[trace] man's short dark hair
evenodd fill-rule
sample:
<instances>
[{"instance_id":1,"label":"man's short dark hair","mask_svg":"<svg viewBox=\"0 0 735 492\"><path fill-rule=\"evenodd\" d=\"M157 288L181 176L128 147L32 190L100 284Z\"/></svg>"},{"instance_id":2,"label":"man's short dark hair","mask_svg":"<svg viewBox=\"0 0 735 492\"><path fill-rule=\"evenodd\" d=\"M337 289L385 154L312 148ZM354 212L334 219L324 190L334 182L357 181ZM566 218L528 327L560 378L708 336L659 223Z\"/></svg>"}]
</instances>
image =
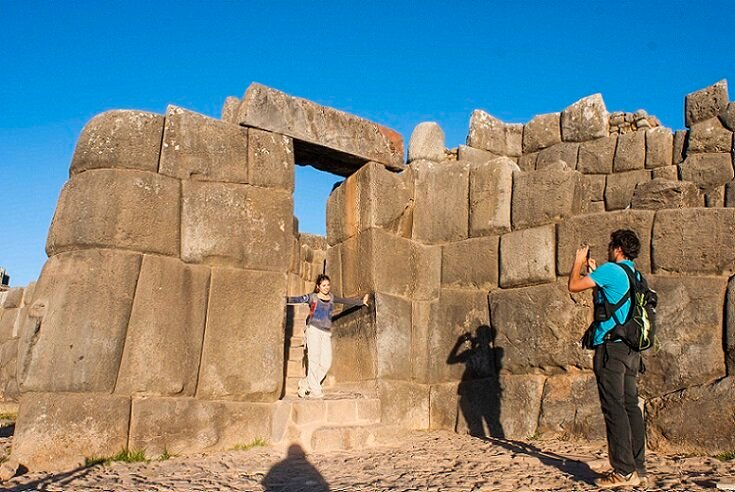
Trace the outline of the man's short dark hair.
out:
<instances>
[{"instance_id":1,"label":"man's short dark hair","mask_svg":"<svg viewBox=\"0 0 735 492\"><path fill-rule=\"evenodd\" d=\"M611 233L609 247L611 251L619 247L620 247L624 256L628 259L632 260L638 257L640 250L640 242L635 232L628 229L619 229Z\"/></svg>"}]
</instances>

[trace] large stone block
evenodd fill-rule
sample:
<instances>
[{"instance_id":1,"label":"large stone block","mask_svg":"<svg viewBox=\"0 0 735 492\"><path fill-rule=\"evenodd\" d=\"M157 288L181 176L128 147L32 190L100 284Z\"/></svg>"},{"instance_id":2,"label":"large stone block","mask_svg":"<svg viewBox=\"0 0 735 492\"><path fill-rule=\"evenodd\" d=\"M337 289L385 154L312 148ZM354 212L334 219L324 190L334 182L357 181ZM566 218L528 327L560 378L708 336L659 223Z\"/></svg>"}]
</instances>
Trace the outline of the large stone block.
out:
<instances>
[{"instance_id":1,"label":"large stone block","mask_svg":"<svg viewBox=\"0 0 735 492\"><path fill-rule=\"evenodd\" d=\"M725 303L726 279L714 277L675 277L650 275L647 279L651 288L657 291L659 300L656 312L656 343L654 348L645 354L646 371L641 377L641 394L645 397L662 395L694 385L710 382L724 376L726 371L723 349L723 307Z\"/></svg>"},{"instance_id":2,"label":"large stone block","mask_svg":"<svg viewBox=\"0 0 735 492\"><path fill-rule=\"evenodd\" d=\"M584 176L588 184L589 196L591 201L600 202L604 201L604 194L606 186L607 177L604 175L599 175L589 174ZM604 209L604 202L603 204L603 211Z\"/></svg>"},{"instance_id":3,"label":"large stone block","mask_svg":"<svg viewBox=\"0 0 735 492\"><path fill-rule=\"evenodd\" d=\"M577 165L580 144L571 142L562 142L539 152L536 162L536 169L541 170L551 166L559 161L563 161L569 169L574 170Z\"/></svg>"},{"instance_id":4,"label":"large stone block","mask_svg":"<svg viewBox=\"0 0 735 492\"><path fill-rule=\"evenodd\" d=\"M399 307L395 312L403 315L407 314L396 297L390 298L383 294L376 294L380 299L374 301L370 307L353 308L334 317L332 336L333 360L330 375L336 383L368 381L375 380L378 373L378 352L376 348L378 324L376 320L376 310L381 311L382 318L396 323L385 327L388 333L393 333L400 342L403 349L407 338L410 345L410 322L411 318L410 305L407 319L399 319L390 308ZM403 367L403 360L388 362L387 366L393 363ZM408 333L401 329L405 322L409 323Z\"/></svg>"},{"instance_id":5,"label":"large stone block","mask_svg":"<svg viewBox=\"0 0 735 492\"><path fill-rule=\"evenodd\" d=\"M92 169L104 169L121 168L157 172L164 120L163 116L149 112L125 110L114 110L97 115L85 125L75 147L70 168L71 175Z\"/></svg>"},{"instance_id":6,"label":"large stone block","mask_svg":"<svg viewBox=\"0 0 735 492\"><path fill-rule=\"evenodd\" d=\"M567 141L580 142L608 136L608 113L601 95L598 93L581 99L564 110L561 114L561 128L562 140Z\"/></svg>"},{"instance_id":7,"label":"large stone block","mask_svg":"<svg viewBox=\"0 0 735 492\"><path fill-rule=\"evenodd\" d=\"M458 154L458 160L476 163L482 163L491 161L500 157L500 155L484 150L464 145L459 145L457 150Z\"/></svg>"},{"instance_id":8,"label":"large stone block","mask_svg":"<svg viewBox=\"0 0 735 492\"><path fill-rule=\"evenodd\" d=\"M117 383L115 392L125 394L142 394L194 396L201 352L209 285L209 268L184 264L178 259L150 256L145 255L143 259L134 299Z\"/></svg>"},{"instance_id":9,"label":"large stone block","mask_svg":"<svg viewBox=\"0 0 735 492\"><path fill-rule=\"evenodd\" d=\"M293 202L291 194L281 190L227 183L184 181L182 196L181 258L187 262L223 266L286 272L290 260L289 249L292 232Z\"/></svg>"},{"instance_id":10,"label":"large stone block","mask_svg":"<svg viewBox=\"0 0 735 492\"><path fill-rule=\"evenodd\" d=\"M664 179L673 181L677 181L679 179L678 172L678 166L674 165L670 165L665 167L656 168L652 170L652 179Z\"/></svg>"},{"instance_id":11,"label":"large stone block","mask_svg":"<svg viewBox=\"0 0 735 492\"><path fill-rule=\"evenodd\" d=\"M727 80L722 80L710 86L688 94L685 99L685 123L688 128L695 123L714 117L721 113L728 106L728 101Z\"/></svg>"},{"instance_id":12,"label":"large stone block","mask_svg":"<svg viewBox=\"0 0 735 492\"><path fill-rule=\"evenodd\" d=\"M521 171L528 172L535 170L539 152L536 152L528 154L523 154L518 160L518 166Z\"/></svg>"},{"instance_id":13,"label":"large stone block","mask_svg":"<svg viewBox=\"0 0 735 492\"><path fill-rule=\"evenodd\" d=\"M688 136L688 142L687 144L688 152L701 153L705 152L716 153L727 153L731 151L733 139L733 133L729 130L723 127L719 119L715 117L696 123L692 124Z\"/></svg>"},{"instance_id":14,"label":"large stone block","mask_svg":"<svg viewBox=\"0 0 735 492\"><path fill-rule=\"evenodd\" d=\"M631 207L635 209L643 209L652 210L678 208L688 208L701 206L702 201L699 190L695 184L683 181L674 181L663 179L654 179L651 181L637 185L632 198Z\"/></svg>"},{"instance_id":15,"label":"large stone block","mask_svg":"<svg viewBox=\"0 0 735 492\"><path fill-rule=\"evenodd\" d=\"M108 250L85 250L60 254L49 259L42 270L27 317L23 322L19 350L19 383L23 391L49 392L112 392L116 381L142 256L127 252Z\"/></svg>"},{"instance_id":16,"label":"large stone block","mask_svg":"<svg viewBox=\"0 0 735 492\"><path fill-rule=\"evenodd\" d=\"M541 435L550 434L555 437L568 438L605 439L605 423L601 412L596 381L594 374L587 372L573 372L568 374L554 375L547 378L544 386L538 430Z\"/></svg>"},{"instance_id":17,"label":"large stone block","mask_svg":"<svg viewBox=\"0 0 735 492\"><path fill-rule=\"evenodd\" d=\"M446 383L431 385L430 392L430 413L429 426L430 430L444 430L455 431L458 414L458 389L459 383L455 382Z\"/></svg>"},{"instance_id":18,"label":"large stone block","mask_svg":"<svg viewBox=\"0 0 735 492\"><path fill-rule=\"evenodd\" d=\"M599 139L582 142L579 147L577 171L588 174L612 174L613 164L618 135L614 134Z\"/></svg>"},{"instance_id":19,"label":"large stone block","mask_svg":"<svg viewBox=\"0 0 735 492\"><path fill-rule=\"evenodd\" d=\"M381 423L400 426L407 429L424 430L429 430L430 402L430 386L411 382L380 379L378 385L382 413Z\"/></svg>"},{"instance_id":20,"label":"large stone block","mask_svg":"<svg viewBox=\"0 0 735 492\"><path fill-rule=\"evenodd\" d=\"M410 166L415 173L415 207L413 215L413 239L427 243L445 242L462 240L468 237L469 207L469 180L470 168L469 164L461 161L455 161L447 163L438 163L430 161L413 161Z\"/></svg>"},{"instance_id":21,"label":"large stone block","mask_svg":"<svg viewBox=\"0 0 735 492\"><path fill-rule=\"evenodd\" d=\"M128 447L128 433L130 418L130 398L97 393L76 394L62 393L27 393L22 396L13 441L12 457L33 471L60 471L85 466L85 458L111 456Z\"/></svg>"},{"instance_id":22,"label":"large stone block","mask_svg":"<svg viewBox=\"0 0 735 492\"><path fill-rule=\"evenodd\" d=\"M703 192L707 193L723 185L732 180L735 175L733 171L732 159L730 153L712 153L700 154L690 153L680 167L681 180L695 182Z\"/></svg>"},{"instance_id":23,"label":"large stone block","mask_svg":"<svg viewBox=\"0 0 735 492\"><path fill-rule=\"evenodd\" d=\"M248 183L248 140L247 129L174 106L169 106L166 113L159 169L159 173L181 179L191 179L199 181L218 181L240 183Z\"/></svg>"},{"instance_id":24,"label":"large stone block","mask_svg":"<svg viewBox=\"0 0 735 492\"><path fill-rule=\"evenodd\" d=\"M69 250L93 247L100 247L132 250L174 256L179 255L180 185L178 180L149 172L105 169L89 171L74 176L67 182L62 190L46 244L46 252L50 256Z\"/></svg>"},{"instance_id":25,"label":"large stone block","mask_svg":"<svg viewBox=\"0 0 735 492\"><path fill-rule=\"evenodd\" d=\"M273 405L264 403L205 401L188 398L134 398L132 402L129 449L144 450L147 458L154 458L166 452L178 455L185 455L206 452L231 450L236 446L250 443L257 439L269 439L271 432Z\"/></svg>"},{"instance_id":26,"label":"large stone block","mask_svg":"<svg viewBox=\"0 0 735 492\"><path fill-rule=\"evenodd\" d=\"M523 125L519 124L507 124L496 118L481 110L476 110L471 114L469 133L467 139L467 145L476 148L489 151L501 156L508 156L519 157L522 153L522 141Z\"/></svg>"},{"instance_id":27,"label":"large stone block","mask_svg":"<svg viewBox=\"0 0 735 492\"><path fill-rule=\"evenodd\" d=\"M253 82L248 88L240 105L237 120L239 124L282 134L295 139L296 161L303 164L312 164L319 168L345 176L349 175L368 161L375 161L397 171L403 168L404 147L402 137L394 130L359 117L303 99L290 96L277 90Z\"/></svg>"},{"instance_id":28,"label":"large stone block","mask_svg":"<svg viewBox=\"0 0 735 492\"><path fill-rule=\"evenodd\" d=\"M248 130L247 159L248 182L253 185L277 188L293 192L294 188L295 159L292 139L284 135L255 129Z\"/></svg>"},{"instance_id":29,"label":"large stone block","mask_svg":"<svg viewBox=\"0 0 735 492\"><path fill-rule=\"evenodd\" d=\"M514 229L526 228L555 222L576 215L582 211L584 199L587 193L580 173L569 170L563 170L553 167L545 170L526 173L518 173L513 176L512 215L512 223Z\"/></svg>"},{"instance_id":30,"label":"large stone block","mask_svg":"<svg viewBox=\"0 0 735 492\"><path fill-rule=\"evenodd\" d=\"M242 400L253 401L275 401L280 397L283 380L284 334L286 275L273 272L212 268L208 309L196 397L202 399Z\"/></svg>"},{"instance_id":31,"label":"large stone block","mask_svg":"<svg viewBox=\"0 0 735 492\"><path fill-rule=\"evenodd\" d=\"M725 332L724 343L726 360L727 374L730 376L735 376L735 277L729 279L727 290L725 310Z\"/></svg>"},{"instance_id":32,"label":"large stone block","mask_svg":"<svg viewBox=\"0 0 735 492\"><path fill-rule=\"evenodd\" d=\"M228 96L225 100L221 112L221 120L230 123L236 124L237 113L241 102L239 98L235 96Z\"/></svg>"},{"instance_id":33,"label":"large stone block","mask_svg":"<svg viewBox=\"0 0 735 492\"><path fill-rule=\"evenodd\" d=\"M663 127L658 127L645 131L645 169L651 169L671 166L673 161L673 144L674 136L670 129Z\"/></svg>"},{"instance_id":34,"label":"large stone block","mask_svg":"<svg viewBox=\"0 0 735 492\"><path fill-rule=\"evenodd\" d=\"M2 303L0 303L0 309L4 309L21 308L24 294L24 289L21 287L14 287L16 288L11 288L6 291Z\"/></svg>"},{"instance_id":35,"label":"large stone block","mask_svg":"<svg viewBox=\"0 0 735 492\"><path fill-rule=\"evenodd\" d=\"M557 282L551 284L491 292L489 297L492 326L497 332L495 343L496 350L503 350L497 354L496 363L502 370L512 373L525 373L532 369L539 369L551 372L559 371L569 366L584 368L591 368L591 352L585 350L577 343L591 321L591 296L587 294L570 295L566 287L566 282Z\"/></svg>"},{"instance_id":36,"label":"large stone block","mask_svg":"<svg viewBox=\"0 0 735 492\"><path fill-rule=\"evenodd\" d=\"M728 377L712 384L693 387L653 400L647 405L648 443L656 451L668 453L690 453L694 452L709 455L732 451L735 447L735 407L732 403L735 392L735 377Z\"/></svg>"},{"instance_id":37,"label":"large stone block","mask_svg":"<svg viewBox=\"0 0 735 492\"><path fill-rule=\"evenodd\" d=\"M661 210L657 212L652 234L653 266L655 273L675 272L684 274L717 275L731 275L735 270L735 209L699 209Z\"/></svg>"},{"instance_id":38,"label":"large stone block","mask_svg":"<svg viewBox=\"0 0 735 492\"><path fill-rule=\"evenodd\" d=\"M646 158L646 147L645 132L636 132L618 135L613 165L613 169L615 173L635 170L644 169Z\"/></svg>"},{"instance_id":39,"label":"large stone block","mask_svg":"<svg viewBox=\"0 0 735 492\"><path fill-rule=\"evenodd\" d=\"M641 243L641 249L639 257L635 260L636 268L643 272L651 272L650 252L651 236L655 212L651 211L626 210L622 211L598 213L575 217L559 224L558 229L557 273L563 276L568 275L575 256L575 251L583 244L590 245L591 257L597 260L600 264L607 259L607 247L610 240L610 234L618 229L632 229L637 235Z\"/></svg>"},{"instance_id":40,"label":"large stone block","mask_svg":"<svg viewBox=\"0 0 735 492\"><path fill-rule=\"evenodd\" d=\"M413 131L410 138L408 148L408 163L417 160L424 159L436 161L441 161L446 157L445 152L445 136L443 131L437 122L422 122L417 125Z\"/></svg>"},{"instance_id":41,"label":"large stone block","mask_svg":"<svg viewBox=\"0 0 735 492\"><path fill-rule=\"evenodd\" d=\"M523 132L523 153L531 153L554 145L561 142L561 138L560 113L552 113L535 116L530 122L525 125Z\"/></svg>"},{"instance_id":42,"label":"large stone block","mask_svg":"<svg viewBox=\"0 0 735 492\"><path fill-rule=\"evenodd\" d=\"M536 228L517 231L503 235L500 240L500 286L505 288L549 282L553 282L556 278L555 266L556 234L556 228L553 224Z\"/></svg>"},{"instance_id":43,"label":"large stone block","mask_svg":"<svg viewBox=\"0 0 735 492\"><path fill-rule=\"evenodd\" d=\"M687 151L686 147L688 138L688 130L679 130L674 133L673 142L673 151L672 164L677 165L684 161Z\"/></svg>"},{"instance_id":44,"label":"large stone block","mask_svg":"<svg viewBox=\"0 0 735 492\"><path fill-rule=\"evenodd\" d=\"M617 210L624 209L630 206L635 189L638 184L643 183L651 179L648 171L641 169L639 170L613 174L608 176L605 192L605 202L607 210Z\"/></svg>"},{"instance_id":45,"label":"large stone block","mask_svg":"<svg viewBox=\"0 0 735 492\"><path fill-rule=\"evenodd\" d=\"M488 291L498 286L499 237L495 236L470 239L445 245L442 249L442 287L459 288L464 288Z\"/></svg>"},{"instance_id":46,"label":"large stone block","mask_svg":"<svg viewBox=\"0 0 735 492\"><path fill-rule=\"evenodd\" d=\"M469 191L469 236L474 237L498 234L509 231L511 227L511 202L513 182L513 174L518 168L509 158L500 158L487 162L470 164Z\"/></svg>"}]
</instances>

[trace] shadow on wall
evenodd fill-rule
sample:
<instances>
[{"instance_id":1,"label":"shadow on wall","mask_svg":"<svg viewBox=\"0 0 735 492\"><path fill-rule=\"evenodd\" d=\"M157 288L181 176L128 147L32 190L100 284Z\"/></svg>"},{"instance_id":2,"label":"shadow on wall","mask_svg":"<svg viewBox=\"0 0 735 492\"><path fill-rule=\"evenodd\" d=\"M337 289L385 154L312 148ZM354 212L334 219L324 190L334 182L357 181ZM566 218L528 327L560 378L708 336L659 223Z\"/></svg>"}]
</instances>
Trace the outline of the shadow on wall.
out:
<instances>
[{"instance_id":1,"label":"shadow on wall","mask_svg":"<svg viewBox=\"0 0 735 492\"><path fill-rule=\"evenodd\" d=\"M286 458L272 467L262 481L264 490L270 492L300 490L312 492L328 492L330 489L328 484L319 472L306 458L304 450L298 444L294 444L289 447Z\"/></svg>"},{"instance_id":2,"label":"shadow on wall","mask_svg":"<svg viewBox=\"0 0 735 492\"><path fill-rule=\"evenodd\" d=\"M503 349L495 346L496 329L486 325L482 325L477 328L475 337L469 332L465 333L458 338L447 359L448 364L462 363L466 366L458 390L458 398L459 410L458 421L463 419L466 424L468 433L473 436L484 437L488 436L501 438L505 437L500 418L501 412L502 390L499 379L499 372L502 365Z\"/></svg>"}]
</instances>

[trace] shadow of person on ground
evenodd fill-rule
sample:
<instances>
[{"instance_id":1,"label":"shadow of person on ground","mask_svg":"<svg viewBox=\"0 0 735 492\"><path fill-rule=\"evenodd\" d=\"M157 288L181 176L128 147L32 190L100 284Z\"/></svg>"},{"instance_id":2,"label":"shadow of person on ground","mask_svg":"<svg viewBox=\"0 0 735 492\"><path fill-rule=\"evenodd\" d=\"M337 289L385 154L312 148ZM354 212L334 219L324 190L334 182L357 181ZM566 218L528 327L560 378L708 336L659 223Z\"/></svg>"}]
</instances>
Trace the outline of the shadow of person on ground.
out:
<instances>
[{"instance_id":1,"label":"shadow of person on ground","mask_svg":"<svg viewBox=\"0 0 735 492\"><path fill-rule=\"evenodd\" d=\"M271 492L301 491L316 492L328 492L330 489L328 484L319 472L306 458L304 450L298 444L292 444L288 450L286 458L273 466L265 476L261 483L266 491Z\"/></svg>"},{"instance_id":2,"label":"shadow of person on ground","mask_svg":"<svg viewBox=\"0 0 735 492\"><path fill-rule=\"evenodd\" d=\"M46 475L35 480L7 488L2 488L2 485L8 486L13 484L0 484L0 490L8 492L24 492L46 490L53 486L53 490L64 490L67 488L73 488L73 482L85 478L97 465L85 465L66 472ZM28 472L25 466L21 465L16 476L21 476Z\"/></svg>"},{"instance_id":3,"label":"shadow of person on ground","mask_svg":"<svg viewBox=\"0 0 735 492\"><path fill-rule=\"evenodd\" d=\"M478 437L492 436L501 438L505 436L500 419L501 411L502 389L498 380L503 356L503 348L494 347L496 330L486 325L482 325L477 328L474 338L470 332L465 333L458 338L447 359L447 364L463 363L465 368L458 390L458 403L461 414L457 416L456 430L461 431L464 423L470 435Z\"/></svg>"}]
</instances>

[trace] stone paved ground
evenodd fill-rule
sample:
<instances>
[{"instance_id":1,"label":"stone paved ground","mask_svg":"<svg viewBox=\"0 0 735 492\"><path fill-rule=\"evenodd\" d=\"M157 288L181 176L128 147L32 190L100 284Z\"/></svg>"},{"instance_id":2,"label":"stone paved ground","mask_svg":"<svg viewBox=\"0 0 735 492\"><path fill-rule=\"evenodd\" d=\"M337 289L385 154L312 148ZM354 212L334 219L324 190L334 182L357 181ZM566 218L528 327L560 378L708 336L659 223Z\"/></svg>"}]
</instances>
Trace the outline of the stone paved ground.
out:
<instances>
[{"instance_id":1,"label":"stone paved ground","mask_svg":"<svg viewBox=\"0 0 735 492\"><path fill-rule=\"evenodd\" d=\"M604 443L577 443L555 440L513 441L486 440L444 432L408 434L393 444L356 451L304 455L295 445L288 455L270 448L260 448L201 456L175 457L168 460L145 463L116 463L96 466L57 475L30 473L1 484L9 491L45 490L52 491L156 491L167 490L188 491L221 490L254 491L368 491L381 490L404 491L468 491L595 490L589 482L595 475L593 470L602 470L607 466ZM718 480L735 477L735 461L723 462L713 458L664 456L649 453L650 477L654 483L649 490L713 490Z\"/></svg>"}]
</instances>

